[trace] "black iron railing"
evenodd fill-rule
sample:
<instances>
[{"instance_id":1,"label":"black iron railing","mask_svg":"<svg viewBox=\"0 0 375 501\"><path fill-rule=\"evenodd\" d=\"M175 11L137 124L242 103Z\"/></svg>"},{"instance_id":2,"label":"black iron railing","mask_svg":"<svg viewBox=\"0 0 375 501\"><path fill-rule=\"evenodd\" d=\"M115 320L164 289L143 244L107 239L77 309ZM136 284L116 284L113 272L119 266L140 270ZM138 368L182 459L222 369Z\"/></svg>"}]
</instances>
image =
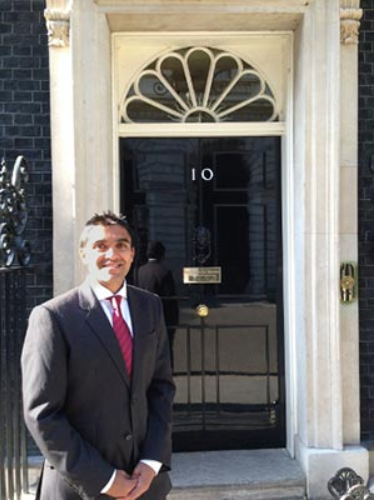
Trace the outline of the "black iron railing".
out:
<instances>
[{"instance_id":1,"label":"black iron railing","mask_svg":"<svg viewBox=\"0 0 375 501\"><path fill-rule=\"evenodd\" d=\"M328 489L333 499L348 500L374 500L374 495L365 484L363 478L357 474L354 470L348 467L344 467L337 471L337 473L328 481Z\"/></svg>"},{"instance_id":2,"label":"black iron railing","mask_svg":"<svg viewBox=\"0 0 375 501\"><path fill-rule=\"evenodd\" d=\"M27 214L25 196L25 186L28 176L28 166L25 157L19 156L16 160L12 173L8 171L5 161L2 161L0 169L0 377L0 499L21 499L22 493L28 490L27 437L23 419L21 391L20 356L26 325L26 288L25 267L30 261L30 245L24 240L23 235L27 220Z\"/></svg>"}]
</instances>

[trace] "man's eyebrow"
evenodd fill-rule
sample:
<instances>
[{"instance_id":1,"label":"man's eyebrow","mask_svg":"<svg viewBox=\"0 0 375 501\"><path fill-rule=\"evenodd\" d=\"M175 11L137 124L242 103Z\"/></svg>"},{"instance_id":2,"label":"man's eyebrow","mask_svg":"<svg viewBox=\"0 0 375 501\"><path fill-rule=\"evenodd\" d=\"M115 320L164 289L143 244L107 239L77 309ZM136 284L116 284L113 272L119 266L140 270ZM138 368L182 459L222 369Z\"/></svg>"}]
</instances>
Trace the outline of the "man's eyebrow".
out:
<instances>
[{"instance_id":1,"label":"man's eyebrow","mask_svg":"<svg viewBox=\"0 0 375 501\"><path fill-rule=\"evenodd\" d=\"M116 238L115 242L118 243L124 242L132 244L131 243L131 239L127 237L122 237L117 239ZM107 239L100 239L93 242L93 244L94 246L99 244L106 243L104 244L108 243L109 240Z\"/></svg>"}]
</instances>

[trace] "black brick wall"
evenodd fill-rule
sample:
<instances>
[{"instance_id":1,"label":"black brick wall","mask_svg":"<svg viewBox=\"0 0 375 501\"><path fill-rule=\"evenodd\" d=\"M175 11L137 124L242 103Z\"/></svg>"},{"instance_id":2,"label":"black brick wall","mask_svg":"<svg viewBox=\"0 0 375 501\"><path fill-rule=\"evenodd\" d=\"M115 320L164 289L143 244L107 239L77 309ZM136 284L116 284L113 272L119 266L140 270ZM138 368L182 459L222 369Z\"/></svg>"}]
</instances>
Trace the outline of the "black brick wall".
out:
<instances>
[{"instance_id":1,"label":"black brick wall","mask_svg":"<svg viewBox=\"0 0 375 501\"><path fill-rule=\"evenodd\" d=\"M0 159L5 158L8 168L12 168L16 157L22 153L30 163L30 175L27 191L27 202L29 214L25 237L31 242L33 250L32 269L27 275L27 303L29 308L52 296L52 206L50 140L49 87L48 49L45 23L43 13L45 6L45 0L0 0Z\"/></svg>"},{"instance_id":2,"label":"black brick wall","mask_svg":"<svg viewBox=\"0 0 375 501\"><path fill-rule=\"evenodd\" d=\"M358 218L359 222L359 308L360 330L360 367L361 389L361 436L363 440L373 440L374 436L374 314L374 261L373 257L374 219L373 205L374 201L374 159L373 155L374 141L374 103L373 99L374 91L374 53L373 49L374 29L373 23L374 15L373 0L362 0L361 4L364 14L361 24L359 42L359 152L358 156L359 166L358 170L359 206Z\"/></svg>"}]
</instances>

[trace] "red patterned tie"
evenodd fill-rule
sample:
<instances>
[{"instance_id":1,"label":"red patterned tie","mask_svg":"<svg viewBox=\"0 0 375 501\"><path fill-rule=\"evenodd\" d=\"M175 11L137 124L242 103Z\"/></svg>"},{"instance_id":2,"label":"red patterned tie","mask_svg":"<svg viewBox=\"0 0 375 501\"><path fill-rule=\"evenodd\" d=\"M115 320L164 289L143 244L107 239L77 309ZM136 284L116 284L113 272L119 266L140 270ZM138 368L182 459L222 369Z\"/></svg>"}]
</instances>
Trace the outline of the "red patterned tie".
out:
<instances>
[{"instance_id":1,"label":"red patterned tie","mask_svg":"<svg viewBox=\"0 0 375 501\"><path fill-rule=\"evenodd\" d=\"M121 306L122 296L116 295L110 298L113 309L112 319L113 321L113 329L115 333L119 343L124 359L128 375L131 380L132 375L133 365L133 340L129 328L124 319L121 312Z\"/></svg>"}]
</instances>

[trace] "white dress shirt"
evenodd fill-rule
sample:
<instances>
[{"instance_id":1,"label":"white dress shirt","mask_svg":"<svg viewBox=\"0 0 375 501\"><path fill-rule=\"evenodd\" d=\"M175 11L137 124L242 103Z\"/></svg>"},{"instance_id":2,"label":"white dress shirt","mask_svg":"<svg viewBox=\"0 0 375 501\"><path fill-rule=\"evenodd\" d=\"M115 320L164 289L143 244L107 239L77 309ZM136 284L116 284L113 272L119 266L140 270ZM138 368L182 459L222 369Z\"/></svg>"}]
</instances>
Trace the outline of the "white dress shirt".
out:
<instances>
[{"instance_id":1,"label":"white dress shirt","mask_svg":"<svg viewBox=\"0 0 375 501\"><path fill-rule=\"evenodd\" d=\"M127 284L125 280L121 289L115 294L110 291L99 283L95 281L90 281L91 287L112 327L113 324L112 316L113 314L113 308L110 299L107 299L115 295L119 295L123 298L120 306L123 317L129 328L131 335L134 336L132 323L127 296ZM149 466L158 474L163 463L153 460L143 459L140 461ZM114 472L109 481L100 492L104 494L110 489L115 479L116 471L115 469Z\"/></svg>"},{"instance_id":2,"label":"white dress shirt","mask_svg":"<svg viewBox=\"0 0 375 501\"><path fill-rule=\"evenodd\" d=\"M127 298L127 285L125 281L121 289L115 294L114 294L106 288L97 282L89 282L92 288L95 295L99 301L103 310L112 326L113 324L112 315L113 317L113 307L110 298L115 295L123 298L120 306L122 315L129 328L131 334L133 337L133 329L131 317L128 303Z\"/></svg>"}]
</instances>

